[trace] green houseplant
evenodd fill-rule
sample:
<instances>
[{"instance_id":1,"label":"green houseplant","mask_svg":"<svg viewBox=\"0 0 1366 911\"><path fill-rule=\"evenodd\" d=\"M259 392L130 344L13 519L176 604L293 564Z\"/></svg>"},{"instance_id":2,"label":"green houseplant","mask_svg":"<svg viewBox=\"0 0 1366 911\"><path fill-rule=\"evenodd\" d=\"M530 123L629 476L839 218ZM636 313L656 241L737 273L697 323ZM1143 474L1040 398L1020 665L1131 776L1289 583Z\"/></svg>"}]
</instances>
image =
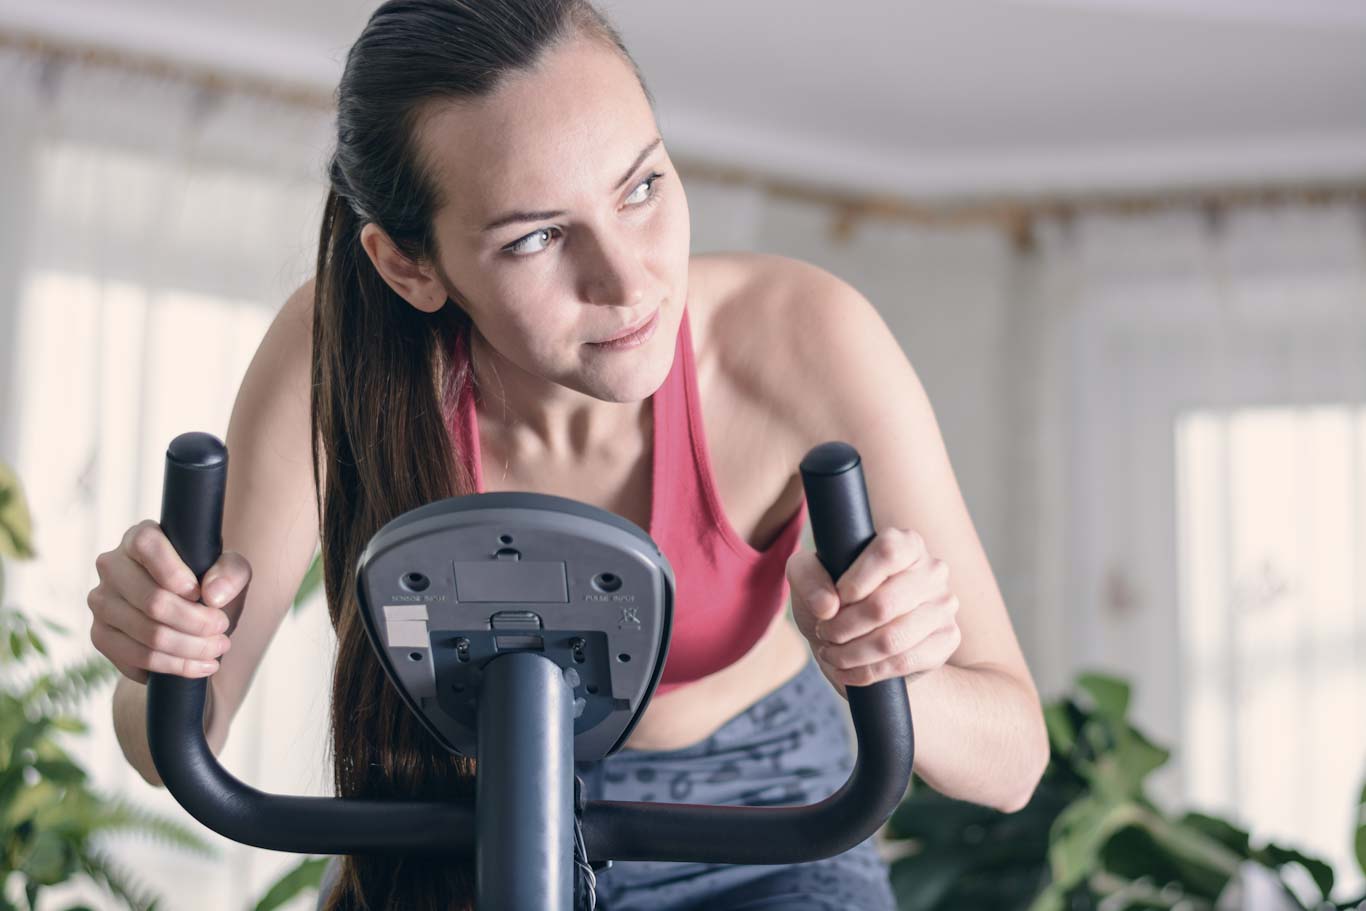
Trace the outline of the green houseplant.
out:
<instances>
[{"instance_id":1,"label":"green houseplant","mask_svg":"<svg viewBox=\"0 0 1366 911\"><path fill-rule=\"evenodd\" d=\"M161 900L119 864L102 843L103 836L118 832L140 833L176 847L212 857L217 855L206 842L174 821L150 813L117 796L101 793L91 782L86 771L66 751L61 738L88 730L75 713L82 702L118 675L114 666L98 653L67 667L53 668L40 626L47 632L66 634L66 629L46 618L36 623L17 608L3 604L3 559L30 559L34 554L29 513L16 475L0 463L0 911L34 911L42 890L78 877L87 878L129 909L155 909ZM87 906L74 904L64 911L80 911Z\"/></svg>"},{"instance_id":2,"label":"green houseplant","mask_svg":"<svg viewBox=\"0 0 1366 911\"><path fill-rule=\"evenodd\" d=\"M900 911L1148 911L1152 909L1210 911L1239 868L1250 862L1264 867L1277 878L1289 907L1327 911L1366 908L1366 896L1338 904L1328 900L1335 877L1329 864L1279 844L1252 845L1249 833L1217 817L1191 812L1174 818L1161 810L1144 793L1143 780L1168 760L1170 752L1154 744L1127 721L1130 689L1122 680L1096 673L1080 674L1072 693L1045 708L1052 754L1049 765L1029 805L1013 815L941 796L915 777L909 794L889 821L886 836L911 850L891 865ZM1301 896L1283 874L1293 865L1307 871L1318 894ZM1356 858L1366 871L1366 817L1356 831ZM1366 790L1362 790L1362 813L1366 815Z\"/></svg>"}]
</instances>

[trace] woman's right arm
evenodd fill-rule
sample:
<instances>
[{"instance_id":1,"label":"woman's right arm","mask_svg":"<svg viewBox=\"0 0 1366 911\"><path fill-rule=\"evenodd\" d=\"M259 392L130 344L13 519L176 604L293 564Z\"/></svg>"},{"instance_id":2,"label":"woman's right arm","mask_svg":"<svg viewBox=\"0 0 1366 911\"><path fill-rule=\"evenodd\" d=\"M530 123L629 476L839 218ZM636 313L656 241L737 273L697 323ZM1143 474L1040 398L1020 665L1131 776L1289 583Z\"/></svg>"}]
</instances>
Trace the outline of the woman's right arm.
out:
<instances>
[{"instance_id":1,"label":"woman's right arm","mask_svg":"<svg viewBox=\"0 0 1366 911\"><path fill-rule=\"evenodd\" d=\"M162 786L146 743L146 682L148 670L193 677L210 675L205 716L205 735L215 754L220 753L263 654L285 616L317 548L319 523L314 498L310 444L311 337L314 281L310 280L290 297L268 329L244 376L232 411L226 438L229 455L222 533L223 555L205 575L203 606L192 576L154 521L145 520L130 528L118 546L96 559L101 581L87 599L93 614L91 641L122 670L113 699L114 729L127 759L150 784ZM227 583L227 603L213 604L211 583L219 579ZM211 669L220 635L229 637L230 647ZM209 668L195 669L201 659L209 659Z\"/></svg>"}]
</instances>

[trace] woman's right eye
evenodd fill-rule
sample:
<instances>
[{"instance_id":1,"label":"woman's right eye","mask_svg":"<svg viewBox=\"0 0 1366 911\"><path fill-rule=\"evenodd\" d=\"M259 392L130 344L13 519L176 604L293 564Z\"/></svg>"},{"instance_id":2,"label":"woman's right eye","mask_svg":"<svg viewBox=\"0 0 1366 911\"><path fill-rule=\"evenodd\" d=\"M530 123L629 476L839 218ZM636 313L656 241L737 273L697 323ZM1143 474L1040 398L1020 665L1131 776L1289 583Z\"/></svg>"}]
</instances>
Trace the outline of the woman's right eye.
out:
<instances>
[{"instance_id":1,"label":"woman's right eye","mask_svg":"<svg viewBox=\"0 0 1366 911\"><path fill-rule=\"evenodd\" d=\"M515 256L528 256L545 250L547 245L528 251L525 244L544 235L548 235L559 230L554 228L542 228L518 240L503 249Z\"/></svg>"}]
</instances>

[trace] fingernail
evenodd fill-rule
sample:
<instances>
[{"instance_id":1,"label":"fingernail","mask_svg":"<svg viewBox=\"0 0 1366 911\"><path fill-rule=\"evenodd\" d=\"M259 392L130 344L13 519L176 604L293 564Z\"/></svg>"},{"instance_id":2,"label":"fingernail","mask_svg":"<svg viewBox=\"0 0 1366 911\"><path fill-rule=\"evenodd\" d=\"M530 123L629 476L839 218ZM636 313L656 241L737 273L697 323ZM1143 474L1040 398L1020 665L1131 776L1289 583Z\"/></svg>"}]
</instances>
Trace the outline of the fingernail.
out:
<instances>
[{"instance_id":1,"label":"fingernail","mask_svg":"<svg viewBox=\"0 0 1366 911\"><path fill-rule=\"evenodd\" d=\"M195 668L202 673L214 673L218 668L218 664L215 662L204 662L200 661L195 663Z\"/></svg>"},{"instance_id":2,"label":"fingernail","mask_svg":"<svg viewBox=\"0 0 1366 911\"><path fill-rule=\"evenodd\" d=\"M205 592L205 602L216 607L221 605L226 599L227 584L220 580L215 580L206 587Z\"/></svg>"}]
</instances>

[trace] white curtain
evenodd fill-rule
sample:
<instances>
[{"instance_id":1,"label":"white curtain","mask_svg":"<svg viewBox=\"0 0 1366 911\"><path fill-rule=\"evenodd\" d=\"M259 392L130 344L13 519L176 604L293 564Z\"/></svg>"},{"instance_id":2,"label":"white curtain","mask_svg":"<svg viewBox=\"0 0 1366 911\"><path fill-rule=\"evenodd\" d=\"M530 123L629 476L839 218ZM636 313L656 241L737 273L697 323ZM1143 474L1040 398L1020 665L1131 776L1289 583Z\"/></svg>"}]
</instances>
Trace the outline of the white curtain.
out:
<instances>
[{"instance_id":1,"label":"white curtain","mask_svg":"<svg viewBox=\"0 0 1366 911\"><path fill-rule=\"evenodd\" d=\"M1346 204L1235 208L1214 219L1197 209L1041 221L1023 247L992 225L945 229L867 218L841 238L825 205L770 196L757 186L686 178L695 252L750 249L794 256L822 265L859 287L882 312L928 389L968 505L1045 698L1059 693L1082 667L1115 672L1133 683L1135 721L1175 754L1156 784L1166 802L1224 813L1268 837L1329 857L1349 888L1361 881L1349 859L1351 793L1365 771L1366 627L1360 566L1366 565L1366 417L1366 249L1360 212ZM96 583L93 559L138 518L157 517L164 445L186 429L222 434L244 368L277 307L313 271L330 113L150 76L3 51L0 66L0 457L17 467L34 509L39 560L14 566L6 599L72 626L58 659L89 653L86 593ZM324 750L333 636L317 603L282 624L236 721L223 763L243 780L268 791L325 795L330 785ZM118 855L175 906L239 911L294 860L205 835L222 853L216 862L132 838L117 845ZM86 711L93 733L72 745L100 785L197 826L126 765L113 735L106 692Z\"/></svg>"},{"instance_id":2,"label":"white curtain","mask_svg":"<svg viewBox=\"0 0 1366 911\"><path fill-rule=\"evenodd\" d=\"M52 642L59 663L92 652L85 595L95 585L94 556L117 545L123 530L138 519L158 517L165 446L176 434L197 429L223 436L238 383L276 308L313 270L329 114L239 95L201 91L181 81L0 51L0 199L0 415L0 458L16 466L31 501L39 558L13 565L5 600L69 626L72 635ZM333 639L324 611L316 604L283 623L224 754L225 766L265 790L325 794L329 777L323 751ZM213 861L138 837L123 837L111 845L124 866L176 908L243 909L295 858L236 845L197 825L165 791L148 786L124 760L113 733L107 688L85 710L93 730L71 744L99 787L175 818L200 832L221 854ZM48 900L84 898L97 908L109 906L88 888L62 888Z\"/></svg>"},{"instance_id":3,"label":"white curtain","mask_svg":"<svg viewBox=\"0 0 1366 911\"><path fill-rule=\"evenodd\" d=\"M1117 673L1134 683L1134 718L1174 755L1154 783L1167 805L1213 812L1252 829L1255 840L1273 839L1330 859L1340 878L1338 898L1359 892L1362 878L1351 853L1356 801L1366 770L1366 579L1359 568L1366 564L1366 222L1358 205L1342 204L1247 206L1217 213L1181 208L1140 216L1094 217L1043 225L1028 266L1026 322L1033 323L1030 439L1033 503L1015 514L1014 539L1033 542L1034 661L1050 691L1083 667Z\"/></svg>"}]
</instances>

